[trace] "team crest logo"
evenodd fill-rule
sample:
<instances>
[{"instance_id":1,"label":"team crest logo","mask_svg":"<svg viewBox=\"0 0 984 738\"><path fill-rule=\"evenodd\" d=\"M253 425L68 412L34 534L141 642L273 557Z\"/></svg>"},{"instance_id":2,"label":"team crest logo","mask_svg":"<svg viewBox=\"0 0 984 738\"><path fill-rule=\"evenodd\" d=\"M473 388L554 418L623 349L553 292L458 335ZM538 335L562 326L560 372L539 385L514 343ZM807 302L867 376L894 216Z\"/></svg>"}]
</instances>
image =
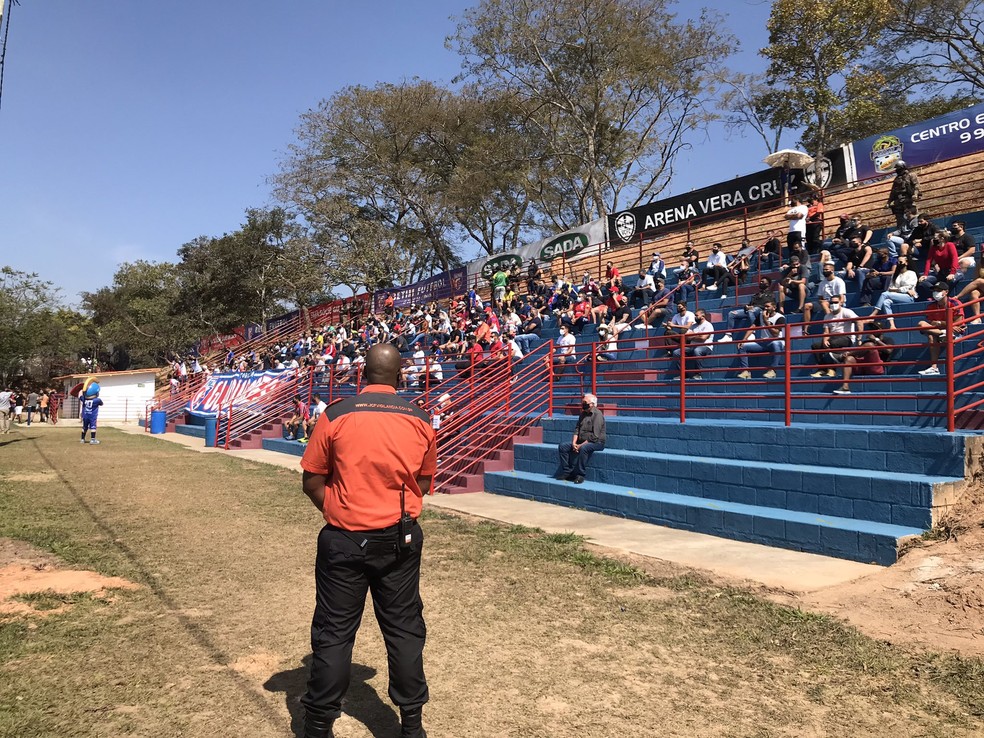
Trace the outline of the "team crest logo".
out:
<instances>
[{"instance_id":1,"label":"team crest logo","mask_svg":"<svg viewBox=\"0 0 984 738\"><path fill-rule=\"evenodd\" d=\"M833 175L833 166L831 160L826 157L821 157L819 160L812 163L806 168L805 173L806 179L815 186L821 189L828 187L832 181Z\"/></svg>"},{"instance_id":2,"label":"team crest logo","mask_svg":"<svg viewBox=\"0 0 984 738\"><path fill-rule=\"evenodd\" d=\"M891 135L884 135L875 140L870 155L870 157L874 164L876 172L883 174L892 172L897 161L901 160L904 146L902 142L897 136Z\"/></svg>"},{"instance_id":3,"label":"team crest logo","mask_svg":"<svg viewBox=\"0 0 984 738\"><path fill-rule=\"evenodd\" d=\"M615 222L616 233L623 242L629 242L635 234L636 230L636 220L634 215L630 212L623 212L616 217Z\"/></svg>"}]
</instances>

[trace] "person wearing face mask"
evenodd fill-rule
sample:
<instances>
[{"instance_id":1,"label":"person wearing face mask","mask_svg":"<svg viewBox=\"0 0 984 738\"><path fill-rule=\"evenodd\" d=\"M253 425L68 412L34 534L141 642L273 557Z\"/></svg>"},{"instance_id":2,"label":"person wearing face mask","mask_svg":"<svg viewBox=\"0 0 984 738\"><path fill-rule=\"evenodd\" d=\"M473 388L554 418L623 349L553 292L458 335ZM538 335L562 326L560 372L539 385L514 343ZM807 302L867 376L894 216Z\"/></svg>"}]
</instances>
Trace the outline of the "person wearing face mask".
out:
<instances>
[{"instance_id":1,"label":"person wearing face mask","mask_svg":"<svg viewBox=\"0 0 984 738\"><path fill-rule=\"evenodd\" d=\"M836 276L833 264L823 264L821 281L816 286L816 298L803 304L803 322L810 322L813 315L814 308L818 307L824 316L829 312L829 301L835 296L840 297L842 304L846 299L846 286L844 280Z\"/></svg>"},{"instance_id":2,"label":"person wearing face mask","mask_svg":"<svg viewBox=\"0 0 984 738\"><path fill-rule=\"evenodd\" d=\"M742 323L742 328L756 325L763 308L767 302L776 302L776 292L770 279L764 277L759 280L758 287L758 292L753 295L748 304L736 310L729 311L726 325L728 332L721 336L719 343L726 343L733 340L732 332Z\"/></svg>"},{"instance_id":3,"label":"person wearing face mask","mask_svg":"<svg viewBox=\"0 0 984 738\"><path fill-rule=\"evenodd\" d=\"M957 282L959 269L959 258L955 244L949 240L949 232L941 231L931 237L930 244L923 275L919 279L917 286L917 293L924 298L934 291L937 284L944 281L949 283L948 291Z\"/></svg>"},{"instance_id":4,"label":"person wearing face mask","mask_svg":"<svg viewBox=\"0 0 984 738\"><path fill-rule=\"evenodd\" d=\"M861 306L870 306L875 292L881 292L885 290L894 275L898 258L891 255L889 249L883 246L876 251L874 259L870 265L870 269L859 269L860 302Z\"/></svg>"},{"instance_id":5,"label":"person wearing face mask","mask_svg":"<svg viewBox=\"0 0 984 738\"><path fill-rule=\"evenodd\" d=\"M822 339L812 345L816 363L822 366L810 375L815 378L836 376L835 370L830 365L842 362L844 354L836 349L843 349L854 345L855 337L850 333L862 330L863 321L851 310L842 305L843 297L837 296L830 299L828 312L824 319Z\"/></svg>"},{"instance_id":6,"label":"person wearing face mask","mask_svg":"<svg viewBox=\"0 0 984 738\"><path fill-rule=\"evenodd\" d=\"M597 397L589 392L582 396L581 409L571 442L560 444L558 450L560 465L555 475L555 479L566 479L577 484L583 483L586 475L588 462L593 454L604 449L606 441L606 429L604 415L597 406Z\"/></svg>"},{"instance_id":7,"label":"person wearing face mask","mask_svg":"<svg viewBox=\"0 0 984 738\"><path fill-rule=\"evenodd\" d=\"M763 378L771 379L776 377L776 369L783 365L783 355L785 347L785 317L777 311L775 302L769 301L764 306L758 323L760 327L756 332L755 328L749 330L737 347L739 362L741 370L737 377L743 379L750 379L752 375L749 369L749 353L771 353L773 358L769 369L763 374Z\"/></svg>"},{"instance_id":8,"label":"person wearing face mask","mask_svg":"<svg viewBox=\"0 0 984 738\"><path fill-rule=\"evenodd\" d=\"M684 357L681 357L681 349L677 347L671 351L671 356L681 359L677 364L677 372L682 375L685 371L691 371L690 378L696 380L703 380L701 373L702 367L701 357L711 354L713 347L713 325L707 320L705 310L697 309L694 314L694 321L685 332L684 340L685 342ZM686 368L686 357L694 357L692 371Z\"/></svg>"},{"instance_id":9,"label":"person wearing face mask","mask_svg":"<svg viewBox=\"0 0 984 738\"><path fill-rule=\"evenodd\" d=\"M894 304L909 304L915 302L917 295L916 291L917 273L909 268L909 257L900 256L892 279L888 287L880 296L874 306L871 317L883 312L888 318L889 325L894 331L895 327L892 308Z\"/></svg>"},{"instance_id":10,"label":"person wearing face mask","mask_svg":"<svg viewBox=\"0 0 984 738\"><path fill-rule=\"evenodd\" d=\"M963 334L965 326L956 324L963 316L963 310L960 301L949 296L949 285L946 281L942 281L934 287L931 306L926 310L925 319L919 321L916 328L926 337L930 356L930 365L917 373L924 376L939 376L941 372L938 363L942 345L947 339L946 332L947 310L950 311L954 335Z\"/></svg>"},{"instance_id":11,"label":"person wearing face mask","mask_svg":"<svg viewBox=\"0 0 984 738\"><path fill-rule=\"evenodd\" d=\"M711 249L711 253L707 260L703 275L705 288L710 291L718 290L722 280L728 278L727 258L721 249L721 243L713 243Z\"/></svg>"}]
</instances>

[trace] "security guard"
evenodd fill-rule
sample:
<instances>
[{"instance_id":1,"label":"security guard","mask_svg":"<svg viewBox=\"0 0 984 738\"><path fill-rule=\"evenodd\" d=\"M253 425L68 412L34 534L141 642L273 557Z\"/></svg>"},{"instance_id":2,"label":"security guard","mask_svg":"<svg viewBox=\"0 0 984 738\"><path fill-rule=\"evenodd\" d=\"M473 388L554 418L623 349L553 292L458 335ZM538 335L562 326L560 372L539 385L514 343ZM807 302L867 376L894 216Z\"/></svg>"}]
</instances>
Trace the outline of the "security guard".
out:
<instances>
[{"instance_id":1,"label":"security guard","mask_svg":"<svg viewBox=\"0 0 984 738\"><path fill-rule=\"evenodd\" d=\"M333 738L332 724L341 714L341 701L349 685L352 651L364 608L367 590L371 590L375 614L386 645L389 668L389 698L400 708L403 738L423 738L422 706L429 699L422 658L426 633L419 590L419 578L423 535L417 520L422 508L422 497L429 492L436 467L436 438L428 413L396 396L401 357L394 346L380 343L369 350L364 367L368 385L359 395L331 404L319 418L302 460L304 491L323 514L327 524L319 534L316 567L317 602L312 625L313 660L306 694L302 700L306 713L304 738Z\"/></svg>"}]
</instances>

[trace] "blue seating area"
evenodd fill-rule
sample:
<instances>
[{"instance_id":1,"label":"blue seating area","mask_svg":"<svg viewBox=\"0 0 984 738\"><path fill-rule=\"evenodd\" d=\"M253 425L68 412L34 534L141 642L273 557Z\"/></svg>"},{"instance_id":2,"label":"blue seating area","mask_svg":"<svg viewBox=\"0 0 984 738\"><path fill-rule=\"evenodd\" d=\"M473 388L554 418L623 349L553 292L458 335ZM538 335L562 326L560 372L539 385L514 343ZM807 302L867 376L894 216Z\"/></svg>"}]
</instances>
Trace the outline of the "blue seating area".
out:
<instances>
[{"instance_id":1,"label":"blue seating area","mask_svg":"<svg viewBox=\"0 0 984 738\"><path fill-rule=\"evenodd\" d=\"M813 424L784 425L742 420L696 420L681 424L670 419L608 417L608 446L593 456L585 483L579 485L551 478L558 467L557 444L569 440L575 418L556 416L544 419L544 443L515 446L515 471L486 472L485 487L489 492L565 505L723 537L885 565L895 562L900 541L925 531L963 483L965 447L977 439L972 434L912 429L875 429L844 424L832 429Z\"/></svg>"}]
</instances>

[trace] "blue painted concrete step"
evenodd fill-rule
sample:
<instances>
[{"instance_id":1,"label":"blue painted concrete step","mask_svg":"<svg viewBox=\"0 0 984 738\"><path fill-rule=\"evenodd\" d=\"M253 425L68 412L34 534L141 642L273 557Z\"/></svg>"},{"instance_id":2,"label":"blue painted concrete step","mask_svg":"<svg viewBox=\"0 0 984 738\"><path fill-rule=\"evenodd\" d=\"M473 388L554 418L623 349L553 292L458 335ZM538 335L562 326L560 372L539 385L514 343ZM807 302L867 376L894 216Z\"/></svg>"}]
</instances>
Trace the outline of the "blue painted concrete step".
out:
<instances>
[{"instance_id":1,"label":"blue painted concrete step","mask_svg":"<svg viewBox=\"0 0 984 738\"><path fill-rule=\"evenodd\" d=\"M896 562L899 539L921 534L920 528L830 516L743 503L706 499L659 491L631 490L609 484L588 481L580 485L555 480L542 474L517 472L489 472L485 474L485 487L490 492L589 510L717 536L885 565Z\"/></svg>"},{"instance_id":2,"label":"blue painted concrete step","mask_svg":"<svg viewBox=\"0 0 984 738\"><path fill-rule=\"evenodd\" d=\"M956 477L964 475L966 438L977 434L957 432L952 434L934 429L885 428L877 430L858 425L824 426L798 424L788 427L779 424L746 420L720 419L712 421L698 419L682 424L676 419L658 419L607 417L606 424L609 447L625 450L690 455L698 452L706 456L792 464L826 464L873 470L890 469L897 472ZM558 444L569 441L574 422L571 415L542 418L545 444Z\"/></svg>"},{"instance_id":3,"label":"blue painted concrete step","mask_svg":"<svg viewBox=\"0 0 984 738\"><path fill-rule=\"evenodd\" d=\"M204 425L175 425L175 431L180 434L205 439L205 429Z\"/></svg>"},{"instance_id":4,"label":"blue painted concrete step","mask_svg":"<svg viewBox=\"0 0 984 738\"><path fill-rule=\"evenodd\" d=\"M294 455L299 457L303 455L307 445L298 441L275 438L263 438L262 443L263 449Z\"/></svg>"},{"instance_id":5,"label":"blue painted concrete step","mask_svg":"<svg viewBox=\"0 0 984 738\"><path fill-rule=\"evenodd\" d=\"M932 527L931 510L934 484L957 481L951 478L825 466L765 463L754 461L649 453L609 448L592 456L587 479L634 490L645 489L704 498L924 528ZM515 471L538 472L558 470L556 445L527 445L515 447Z\"/></svg>"}]
</instances>

